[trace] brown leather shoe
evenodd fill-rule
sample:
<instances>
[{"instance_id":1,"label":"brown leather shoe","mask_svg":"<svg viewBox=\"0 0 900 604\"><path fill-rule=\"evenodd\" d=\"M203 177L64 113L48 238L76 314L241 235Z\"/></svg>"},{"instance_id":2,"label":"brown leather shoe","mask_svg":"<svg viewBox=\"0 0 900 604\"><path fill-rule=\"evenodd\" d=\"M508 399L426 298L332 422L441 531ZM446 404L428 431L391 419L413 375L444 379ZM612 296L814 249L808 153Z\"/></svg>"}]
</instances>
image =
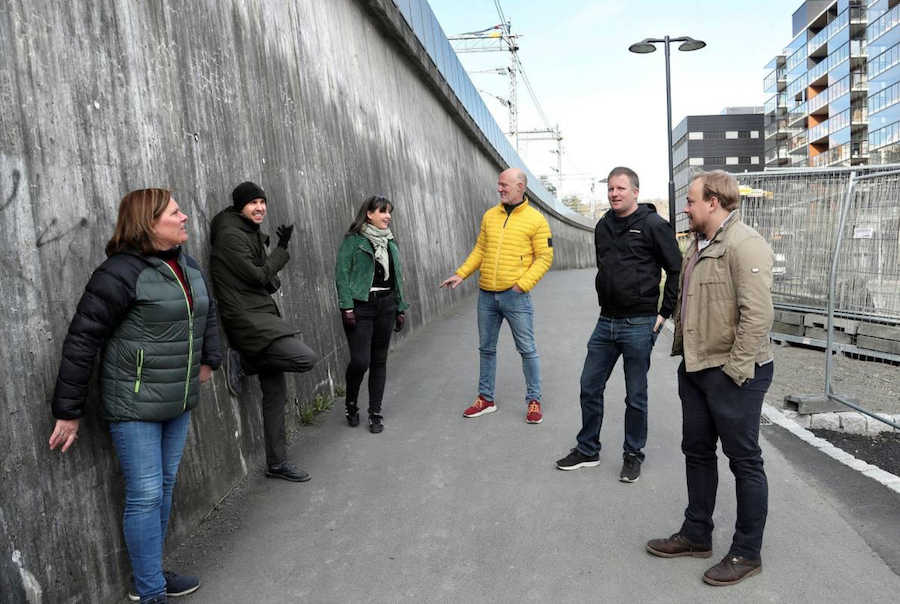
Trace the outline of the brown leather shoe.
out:
<instances>
[{"instance_id":1,"label":"brown leather shoe","mask_svg":"<svg viewBox=\"0 0 900 604\"><path fill-rule=\"evenodd\" d=\"M650 540L647 544L647 550L654 555L667 558L674 557L689 556L699 558L710 558L712 555L712 549L711 545L704 545L690 542L689 540L678 533L667 538Z\"/></svg>"},{"instance_id":2,"label":"brown leather shoe","mask_svg":"<svg viewBox=\"0 0 900 604\"><path fill-rule=\"evenodd\" d=\"M748 577L761 573L762 569L761 560L753 560L730 554L717 564L709 569L704 573L703 580L710 585L719 586L727 586L736 584Z\"/></svg>"}]
</instances>

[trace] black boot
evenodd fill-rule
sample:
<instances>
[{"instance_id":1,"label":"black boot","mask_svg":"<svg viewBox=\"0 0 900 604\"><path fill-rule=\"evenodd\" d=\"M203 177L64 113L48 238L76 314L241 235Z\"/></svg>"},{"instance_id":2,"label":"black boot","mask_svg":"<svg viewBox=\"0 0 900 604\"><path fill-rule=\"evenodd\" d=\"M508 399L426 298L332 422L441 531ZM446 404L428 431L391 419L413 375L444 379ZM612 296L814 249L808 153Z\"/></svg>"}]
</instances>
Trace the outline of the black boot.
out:
<instances>
[{"instance_id":1,"label":"black boot","mask_svg":"<svg viewBox=\"0 0 900 604\"><path fill-rule=\"evenodd\" d=\"M355 427L359 425L359 411L357 406L355 402L346 402L346 416L348 423L351 427Z\"/></svg>"},{"instance_id":2,"label":"black boot","mask_svg":"<svg viewBox=\"0 0 900 604\"><path fill-rule=\"evenodd\" d=\"M369 417L369 424L370 432L374 434L378 434L382 432L384 428L382 415L378 414L371 414Z\"/></svg>"}]
</instances>

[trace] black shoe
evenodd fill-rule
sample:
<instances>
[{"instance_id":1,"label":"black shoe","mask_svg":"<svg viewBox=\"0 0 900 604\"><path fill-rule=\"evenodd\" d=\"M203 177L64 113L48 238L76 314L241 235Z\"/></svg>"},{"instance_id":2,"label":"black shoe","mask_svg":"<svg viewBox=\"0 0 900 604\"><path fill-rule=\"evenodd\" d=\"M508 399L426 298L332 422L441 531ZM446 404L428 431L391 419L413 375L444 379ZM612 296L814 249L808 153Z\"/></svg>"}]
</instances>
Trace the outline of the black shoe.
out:
<instances>
[{"instance_id":1,"label":"black shoe","mask_svg":"<svg viewBox=\"0 0 900 604\"><path fill-rule=\"evenodd\" d=\"M360 421L358 408L356 403L347 403L346 406L346 412L345 412L348 423L350 427L357 427Z\"/></svg>"},{"instance_id":2,"label":"black shoe","mask_svg":"<svg viewBox=\"0 0 900 604\"><path fill-rule=\"evenodd\" d=\"M167 604L168 600L166 594L159 594L159 595L143 599L140 600L141 604Z\"/></svg>"},{"instance_id":3,"label":"black shoe","mask_svg":"<svg viewBox=\"0 0 900 604\"><path fill-rule=\"evenodd\" d=\"M595 467L600 464L599 457L599 453L590 456L586 455L574 447L570 453L564 458L557 461L556 465L559 470L575 470L580 468Z\"/></svg>"},{"instance_id":4,"label":"black shoe","mask_svg":"<svg viewBox=\"0 0 900 604\"><path fill-rule=\"evenodd\" d=\"M186 575L179 575L170 571L163 571L166 583L166 597L178 597L187 595L196 591L200 586L200 581L197 577ZM133 579L132 584L128 597L131 601L138 602L141 600L134 585Z\"/></svg>"},{"instance_id":5,"label":"black shoe","mask_svg":"<svg viewBox=\"0 0 900 604\"><path fill-rule=\"evenodd\" d=\"M376 414L369 416L369 428L371 433L375 434L379 434L384 430L383 419L380 415Z\"/></svg>"},{"instance_id":6,"label":"black shoe","mask_svg":"<svg viewBox=\"0 0 900 604\"><path fill-rule=\"evenodd\" d=\"M241 360L240 353L236 350L232 348L227 350L225 361L226 377L227 387L230 393L235 396L240 396L242 392L242 381L244 374L241 368Z\"/></svg>"},{"instance_id":7,"label":"black shoe","mask_svg":"<svg viewBox=\"0 0 900 604\"><path fill-rule=\"evenodd\" d=\"M620 481L624 482L633 483L639 480L641 468L641 461L635 454L627 454L624 461L620 476Z\"/></svg>"},{"instance_id":8,"label":"black shoe","mask_svg":"<svg viewBox=\"0 0 900 604\"><path fill-rule=\"evenodd\" d=\"M268 466L265 473L267 477L278 478L290 481L299 482L306 482L312 477L306 472L298 468L290 461L281 462L283 463Z\"/></svg>"}]
</instances>

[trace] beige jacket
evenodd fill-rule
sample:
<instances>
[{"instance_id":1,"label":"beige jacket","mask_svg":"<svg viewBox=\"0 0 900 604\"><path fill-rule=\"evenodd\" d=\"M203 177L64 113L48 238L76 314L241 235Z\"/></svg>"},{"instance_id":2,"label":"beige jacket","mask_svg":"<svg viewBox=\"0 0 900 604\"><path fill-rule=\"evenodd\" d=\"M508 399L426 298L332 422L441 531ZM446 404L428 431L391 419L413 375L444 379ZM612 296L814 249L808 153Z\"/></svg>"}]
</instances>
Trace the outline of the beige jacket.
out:
<instances>
[{"instance_id":1,"label":"beige jacket","mask_svg":"<svg viewBox=\"0 0 900 604\"><path fill-rule=\"evenodd\" d=\"M775 316L771 294L774 255L770 246L756 231L742 222L735 210L702 252L691 274L687 296L687 312L684 326L681 320L685 271L698 246L696 238L684 258L680 278L678 299L674 315L675 331L672 355L683 355L687 372L693 372L718 366L739 385L754 377L756 364L773 359L768 336Z\"/></svg>"}]
</instances>

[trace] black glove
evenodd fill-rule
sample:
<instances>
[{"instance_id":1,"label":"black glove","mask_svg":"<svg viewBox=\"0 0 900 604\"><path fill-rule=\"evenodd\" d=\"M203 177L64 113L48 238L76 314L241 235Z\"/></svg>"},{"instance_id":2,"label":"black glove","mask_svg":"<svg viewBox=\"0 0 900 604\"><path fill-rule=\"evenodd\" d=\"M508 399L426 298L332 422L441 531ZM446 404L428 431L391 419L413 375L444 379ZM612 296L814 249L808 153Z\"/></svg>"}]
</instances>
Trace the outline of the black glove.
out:
<instances>
[{"instance_id":1,"label":"black glove","mask_svg":"<svg viewBox=\"0 0 900 604\"><path fill-rule=\"evenodd\" d=\"M266 262L266 258L258 257L260 258L255 258L253 261L254 266L259 267L260 267L264 266Z\"/></svg>"},{"instance_id":2,"label":"black glove","mask_svg":"<svg viewBox=\"0 0 900 604\"><path fill-rule=\"evenodd\" d=\"M403 329L405 321L405 316L403 312L398 312L396 317L394 331L399 333Z\"/></svg>"},{"instance_id":3,"label":"black glove","mask_svg":"<svg viewBox=\"0 0 900 604\"><path fill-rule=\"evenodd\" d=\"M276 233L279 238L277 245L282 248L287 249L290 240L293 232L294 226L292 225L281 225L276 229Z\"/></svg>"},{"instance_id":4,"label":"black glove","mask_svg":"<svg viewBox=\"0 0 900 604\"><path fill-rule=\"evenodd\" d=\"M281 282L279 276L274 276L265 286L267 293L272 294L276 293L281 286Z\"/></svg>"},{"instance_id":5,"label":"black glove","mask_svg":"<svg viewBox=\"0 0 900 604\"><path fill-rule=\"evenodd\" d=\"M354 310L342 310L342 318L343 324L345 328L350 329L355 328L356 324L356 319Z\"/></svg>"}]
</instances>

